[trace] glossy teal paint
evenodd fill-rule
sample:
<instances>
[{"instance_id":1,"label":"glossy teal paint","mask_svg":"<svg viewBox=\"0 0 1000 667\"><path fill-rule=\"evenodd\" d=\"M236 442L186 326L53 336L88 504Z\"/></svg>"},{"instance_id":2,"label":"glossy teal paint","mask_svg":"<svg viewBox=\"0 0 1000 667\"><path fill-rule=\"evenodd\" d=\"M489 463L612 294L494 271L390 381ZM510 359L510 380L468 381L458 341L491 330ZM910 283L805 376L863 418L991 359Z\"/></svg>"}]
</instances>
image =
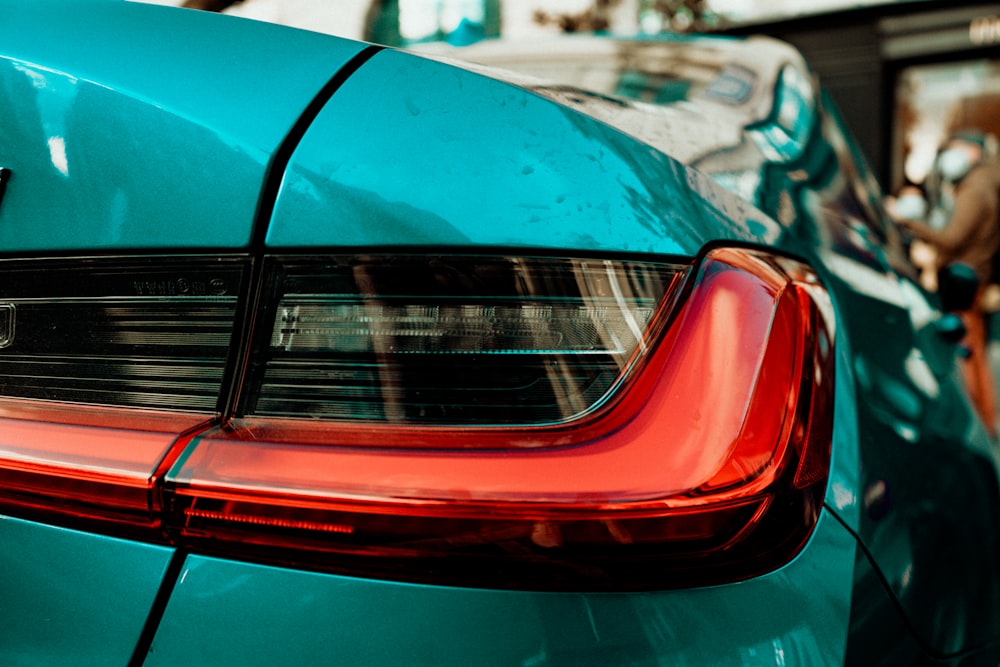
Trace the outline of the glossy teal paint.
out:
<instances>
[{"instance_id":1,"label":"glossy teal paint","mask_svg":"<svg viewBox=\"0 0 1000 667\"><path fill-rule=\"evenodd\" d=\"M83 0L0 0L0 165L13 171L0 212L0 253L158 248L233 248L248 244L265 171L275 151L303 110L342 65L362 49L364 45L262 23L136 3Z\"/></svg>"},{"instance_id":2,"label":"glossy teal paint","mask_svg":"<svg viewBox=\"0 0 1000 667\"><path fill-rule=\"evenodd\" d=\"M447 588L382 582L295 571L194 556L188 557L145 664L150 667L186 664L242 667L325 664L342 666L417 665L434 666L544 665L577 667L615 665L831 665L843 662L856 542L837 521L825 514L805 553L783 569L752 581L712 588L629 594L562 594Z\"/></svg>"},{"instance_id":3,"label":"glossy teal paint","mask_svg":"<svg viewBox=\"0 0 1000 667\"><path fill-rule=\"evenodd\" d=\"M998 558L1000 552L996 454L971 411L956 364L955 347L938 336L934 323L941 315L930 297L919 288L894 230L878 219L829 216L824 222L829 238L821 256L844 323L842 331L852 346L850 381L854 383L859 460L856 488L861 501L853 526L872 559L872 564L920 641L937 655L956 656L1000 639ZM854 193L866 172L858 157L843 150L837 152L844 173L858 173ZM837 196L837 188L818 188L801 198ZM863 581L855 587L862 596ZM837 128L827 127L830 137Z\"/></svg>"},{"instance_id":4,"label":"glossy teal paint","mask_svg":"<svg viewBox=\"0 0 1000 667\"><path fill-rule=\"evenodd\" d=\"M838 313L838 343L843 362L838 365L834 466L826 503L856 534L871 557L870 565L893 603L885 608L901 611L905 624L932 655L955 657L1000 641L1000 501L996 483L1000 460L973 414L957 372L955 346L940 338L934 324L942 315L931 297L918 286L899 236L878 205L879 191L829 101L825 99L826 112L805 136L806 144L795 158L758 164L763 210L790 225L784 248L807 259L821 273ZM879 597L864 592L871 582L855 581L859 599ZM859 600L854 613L870 613ZM867 642L866 637L852 637L853 642Z\"/></svg>"},{"instance_id":5,"label":"glossy teal paint","mask_svg":"<svg viewBox=\"0 0 1000 667\"><path fill-rule=\"evenodd\" d=\"M357 71L332 97L292 157L267 236L269 247L378 246L493 246L692 255L707 241L719 237L752 242L773 242L779 233L776 224L700 175L598 121L508 83L401 52L382 51Z\"/></svg>"},{"instance_id":6,"label":"glossy teal paint","mask_svg":"<svg viewBox=\"0 0 1000 667\"><path fill-rule=\"evenodd\" d=\"M848 528L854 531L858 529L862 500L860 492L860 455L858 449L859 437L858 433L857 402L852 361L851 341L843 336L836 338L837 359L835 369L836 379L834 403L834 427L832 437L830 473L824 502ZM837 322L837 330L843 330L844 322Z\"/></svg>"},{"instance_id":7,"label":"glossy teal paint","mask_svg":"<svg viewBox=\"0 0 1000 667\"><path fill-rule=\"evenodd\" d=\"M61 667L66 665L103 667L128 664L172 555L173 549L84 533L0 516L0 633L0 665L7 667Z\"/></svg>"}]
</instances>

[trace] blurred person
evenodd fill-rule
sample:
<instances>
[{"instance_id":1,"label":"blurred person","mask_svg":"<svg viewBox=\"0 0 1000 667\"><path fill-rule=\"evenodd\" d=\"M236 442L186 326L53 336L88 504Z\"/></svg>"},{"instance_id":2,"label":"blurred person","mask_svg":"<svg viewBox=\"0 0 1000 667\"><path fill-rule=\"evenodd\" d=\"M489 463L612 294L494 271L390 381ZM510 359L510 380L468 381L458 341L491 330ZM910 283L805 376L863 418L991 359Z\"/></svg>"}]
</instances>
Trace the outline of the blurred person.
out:
<instances>
[{"instance_id":1,"label":"blurred person","mask_svg":"<svg viewBox=\"0 0 1000 667\"><path fill-rule=\"evenodd\" d=\"M986 316L983 307L983 294L993 278L994 259L1000 249L1000 164L996 159L984 159L985 137L976 133L961 133L953 136L945 145L938 158L936 166L942 183L951 189L952 209L946 224L940 228L903 216L897 207L897 223L916 239L929 243L937 252L937 269L956 262L965 263L974 270L979 281L979 289L974 302L969 309L960 313L967 332L963 344L968 353L963 363L963 373L969 393L975 407L991 436L996 438L996 420L995 389L987 355L988 338Z\"/></svg>"},{"instance_id":2,"label":"blurred person","mask_svg":"<svg viewBox=\"0 0 1000 667\"><path fill-rule=\"evenodd\" d=\"M903 185L897 193L894 202L894 210L897 216L901 218L916 221L923 221L927 219L928 207L927 200L920 186L912 183L908 183Z\"/></svg>"},{"instance_id":3,"label":"blurred person","mask_svg":"<svg viewBox=\"0 0 1000 667\"><path fill-rule=\"evenodd\" d=\"M894 196L886 197L886 207L892 217L897 221L904 220L924 223L933 228L944 226L935 223L935 219L942 216L932 216L928 199L922 186L907 181ZM920 272L920 282L926 290L935 291L937 286L937 250L932 244L918 239L910 239L907 245L910 259Z\"/></svg>"}]
</instances>

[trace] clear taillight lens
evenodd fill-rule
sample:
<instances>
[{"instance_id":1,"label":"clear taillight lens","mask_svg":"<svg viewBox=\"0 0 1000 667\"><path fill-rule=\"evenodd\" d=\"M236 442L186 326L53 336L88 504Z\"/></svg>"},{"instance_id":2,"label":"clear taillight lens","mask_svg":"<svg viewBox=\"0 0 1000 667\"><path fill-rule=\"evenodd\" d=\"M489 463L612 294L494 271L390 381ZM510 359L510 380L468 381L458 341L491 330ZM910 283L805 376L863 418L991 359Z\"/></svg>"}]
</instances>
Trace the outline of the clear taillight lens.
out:
<instances>
[{"instance_id":1,"label":"clear taillight lens","mask_svg":"<svg viewBox=\"0 0 1000 667\"><path fill-rule=\"evenodd\" d=\"M828 473L832 422L833 334L826 295L808 266L751 250L715 250L706 257L687 296L673 308L683 270L676 266L620 262L448 259L433 273L428 261L376 257L285 267L272 288L274 326L267 331L259 389L248 402L248 415L195 438L165 480L165 506L175 539L200 548L343 572L479 586L579 589L628 589L700 585L748 577L780 566L801 549L816 523ZM309 406L325 401L371 406L371 410L290 412L286 385L272 371L290 364L321 369L322 391L303 391ZM563 315L547 330L532 319L547 294ZM455 265L467 265L503 275L480 286ZM594 334L557 335L560 319L574 333L589 319ZM607 344L633 329L624 323L640 322L628 344ZM599 372L582 350L591 345L599 352ZM301 306L307 303L317 322L303 325ZM495 285L538 285L522 293ZM600 289L590 288L596 275L611 276ZM525 375L533 380L518 386L509 379ZM328 420L301 419L316 412Z\"/></svg>"},{"instance_id":2,"label":"clear taillight lens","mask_svg":"<svg viewBox=\"0 0 1000 667\"><path fill-rule=\"evenodd\" d=\"M287 259L274 262L272 292L277 304L269 339L259 358L264 364L260 384L245 411L252 415L410 424L552 424L574 419L598 407L638 358L658 311L666 308L687 267L651 262L588 259L405 255L332 257L313 261Z\"/></svg>"},{"instance_id":3,"label":"clear taillight lens","mask_svg":"<svg viewBox=\"0 0 1000 667\"><path fill-rule=\"evenodd\" d=\"M217 405L231 339L242 268L238 262L222 260L98 260L77 259L0 263L0 326L4 332L0 358L0 396L59 402L214 413Z\"/></svg>"}]
</instances>

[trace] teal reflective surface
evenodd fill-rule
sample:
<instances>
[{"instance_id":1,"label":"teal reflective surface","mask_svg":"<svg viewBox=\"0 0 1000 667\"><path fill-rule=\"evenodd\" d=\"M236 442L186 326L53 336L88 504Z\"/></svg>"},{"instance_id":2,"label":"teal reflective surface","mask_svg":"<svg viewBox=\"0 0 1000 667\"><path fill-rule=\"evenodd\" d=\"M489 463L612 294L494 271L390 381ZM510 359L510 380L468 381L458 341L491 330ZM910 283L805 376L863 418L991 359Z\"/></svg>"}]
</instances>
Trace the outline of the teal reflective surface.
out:
<instances>
[{"instance_id":1,"label":"teal reflective surface","mask_svg":"<svg viewBox=\"0 0 1000 667\"><path fill-rule=\"evenodd\" d=\"M625 251L691 255L712 238L773 243L779 232L774 223L700 175L606 125L512 85L401 52L383 51L373 57L336 92L293 155L266 239L269 247L402 245L535 247L554 249Z\"/></svg>"},{"instance_id":2,"label":"teal reflective surface","mask_svg":"<svg viewBox=\"0 0 1000 667\"><path fill-rule=\"evenodd\" d=\"M872 556L857 572L855 616L877 624L882 612L872 612L865 600L880 597L866 593L871 581L884 581L882 609L903 615L902 623L928 653L951 660L1000 640L1000 496L997 492L998 454L972 413L957 374L956 347L940 335L941 312L934 297L918 287L899 234L881 210L879 188L829 100L817 92L800 56L781 44L757 40L753 44L701 39L687 57L702 50L701 59L722 70L752 64L746 79L754 90L766 89L765 106L733 107L744 118L742 130L731 117L701 104L694 113L708 138L688 146L679 133L636 122L658 146L695 155L712 147L697 164L715 180L752 201L788 229L776 242L789 253L806 258L823 276L834 303L838 324L838 355L833 467L825 503L858 537ZM656 39L623 49L605 66L647 67L649 72L664 71L684 58L660 60L621 57L621 53L654 51ZM649 117L649 108L626 101L598 105L588 99L582 109L627 129L629 124L614 104L640 117ZM666 101L659 108L663 124L678 117L694 126L690 106ZM854 624L861 634L852 643L861 656L867 638L862 624ZM729 130L737 136L718 147L711 140Z\"/></svg>"},{"instance_id":3,"label":"teal reflective surface","mask_svg":"<svg viewBox=\"0 0 1000 667\"><path fill-rule=\"evenodd\" d=\"M310 33L288 31L272 25L136 3L51 0L24 2L0 0L0 165L12 171L0 213L0 252L178 247L240 247L248 244L265 171L276 149L307 104L346 61L364 46Z\"/></svg>"},{"instance_id":4,"label":"teal reflective surface","mask_svg":"<svg viewBox=\"0 0 1000 667\"><path fill-rule=\"evenodd\" d=\"M738 584L701 589L631 594L559 594L432 587L305 573L195 556L188 557L145 664L241 666L324 664L345 666L410 665L446 666L451 665L740 665L744 666L833 665L843 661L855 548L854 540L837 521L825 514L802 556L774 574Z\"/></svg>"},{"instance_id":5,"label":"teal reflective surface","mask_svg":"<svg viewBox=\"0 0 1000 667\"><path fill-rule=\"evenodd\" d=\"M0 663L6 667L39 667L72 665L101 667L127 664L133 653L172 554L173 549L88 534L0 516L0 613Z\"/></svg>"},{"instance_id":6,"label":"teal reflective surface","mask_svg":"<svg viewBox=\"0 0 1000 667\"><path fill-rule=\"evenodd\" d=\"M825 113L806 135L804 150L787 160L769 160L761 155L759 202L765 211L790 225L788 250L808 256L824 277L839 315L838 342L843 363L838 366L837 427L833 474L825 503L856 533L872 560L858 571L854 614L859 636L852 635L852 647L862 655L868 631L857 618L880 618L863 602L873 582L880 580L893 603L882 608L903 613L903 624L929 654L956 660L964 651L978 650L1000 641L1000 497L997 492L998 456L971 410L957 372L955 346L940 337L934 324L942 315L933 298L918 286L899 236L878 207L878 189L827 99ZM878 575L865 578L869 565Z\"/></svg>"}]
</instances>

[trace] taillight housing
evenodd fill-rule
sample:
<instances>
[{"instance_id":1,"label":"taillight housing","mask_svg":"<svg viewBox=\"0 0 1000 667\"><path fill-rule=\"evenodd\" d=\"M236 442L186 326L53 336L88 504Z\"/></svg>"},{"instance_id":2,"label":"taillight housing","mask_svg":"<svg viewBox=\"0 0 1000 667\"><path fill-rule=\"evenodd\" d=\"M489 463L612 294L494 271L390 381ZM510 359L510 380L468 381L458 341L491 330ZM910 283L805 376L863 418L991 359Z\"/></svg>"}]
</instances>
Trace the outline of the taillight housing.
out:
<instances>
[{"instance_id":1,"label":"taillight housing","mask_svg":"<svg viewBox=\"0 0 1000 667\"><path fill-rule=\"evenodd\" d=\"M201 549L339 572L459 585L543 589L621 590L691 586L736 580L769 571L788 561L803 547L818 517L829 469L833 390L833 328L826 294L811 269L799 262L752 250L719 249L709 252L692 277L682 265L641 261L452 257L362 257L275 261L265 298L272 306L254 345L242 415L195 438L165 479L166 522L174 539Z\"/></svg>"},{"instance_id":2,"label":"taillight housing","mask_svg":"<svg viewBox=\"0 0 1000 667\"><path fill-rule=\"evenodd\" d=\"M0 388L0 501L4 510L164 541L193 550L348 574L467 586L568 590L629 590L694 586L732 581L772 571L799 553L817 522L829 471L833 407L834 329L828 297L812 269L799 261L752 249L717 248L693 263L632 258L388 254L267 257L252 286L250 260L179 258L142 262L118 259L48 263L48 286L26 279L0 287L0 362L31 368L38 353L52 377L9 374ZM124 281L141 268L149 279Z\"/></svg>"}]
</instances>

